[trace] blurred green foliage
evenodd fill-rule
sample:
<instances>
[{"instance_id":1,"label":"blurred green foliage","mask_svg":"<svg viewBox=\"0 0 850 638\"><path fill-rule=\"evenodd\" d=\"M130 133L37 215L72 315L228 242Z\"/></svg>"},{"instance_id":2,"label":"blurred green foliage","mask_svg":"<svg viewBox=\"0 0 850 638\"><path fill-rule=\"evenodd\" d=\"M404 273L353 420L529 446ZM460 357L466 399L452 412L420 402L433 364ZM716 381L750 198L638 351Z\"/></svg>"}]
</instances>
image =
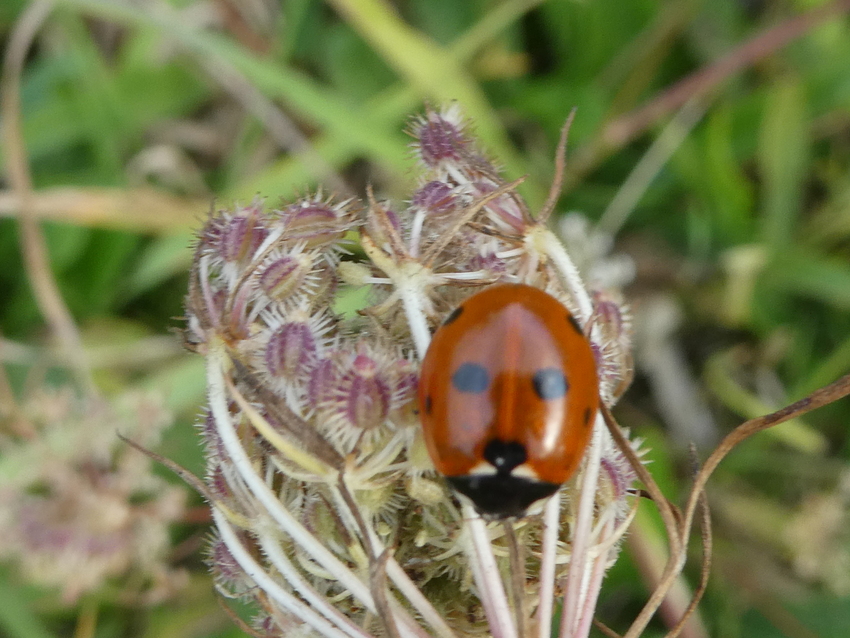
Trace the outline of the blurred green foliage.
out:
<instances>
[{"instance_id":1,"label":"blurred green foliage","mask_svg":"<svg viewBox=\"0 0 850 638\"><path fill-rule=\"evenodd\" d=\"M621 119L780 22L827 4L818 0L741 0L662 2L655 0L468 0L367 0L147 1L61 0L46 21L27 60L22 88L25 139L38 199L65 187L62 198L43 204L53 220L44 224L53 273L90 349L101 354L97 378L109 392L135 384L164 391L180 417L160 451L198 472L203 467L191 422L203 398L202 364L179 353L177 340L159 356L143 356L148 340L178 328L190 254L190 228L213 200L218 207L260 195L273 202L317 187L336 173L356 195L370 182L380 194L402 200L411 189L405 121L424 107L457 99L510 179L529 173L523 193L535 207L546 198L557 132L571 109L577 107L562 210L578 210L597 220L677 109L666 110L613 146L604 135ZM687 317L675 337L722 433L758 410L778 407L850 371L850 24L845 12L728 76L700 97L705 113L652 179L640 186L616 244L635 259L638 277L626 294L637 306L656 293L673 296ZM736 517L741 499L797 526L811 499L832 497L847 521L850 401L807 415L800 438L762 436L745 444L721 467L709 496L716 508L717 557L702 615L712 637L846 636L850 594L817 571L799 572L785 531ZM177 558L194 574L184 599L151 609L127 609L107 596L70 609L53 606L49 594L23 587L12 570L0 571L0 634L18 638L49 636L237 636L216 602L197 552ZM8 182L4 182L0 242L0 327L4 339L22 351L4 348L7 371L21 393L32 366L43 366L50 341L22 264ZM688 456L671 445L641 369L620 411L621 422L652 443L653 470L665 476L662 485L674 497L688 481ZM617 629L626 627L646 592L627 554L606 581L599 615ZM14 23L31 2L7 0L0 4L0 36L7 45ZM198 544L204 525L187 521L174 540ZM166 214L139 194L144 187L172 197ZM850 552L850 538L843 532L822 542L824 550ZM808 435L825 443L814 452L801 442ZM96 630L79 630L94 613ZM8 169L9 148L2 148L2 168ZM812 539L824 531L812 517Z\"/></svg>"}]
</instances>

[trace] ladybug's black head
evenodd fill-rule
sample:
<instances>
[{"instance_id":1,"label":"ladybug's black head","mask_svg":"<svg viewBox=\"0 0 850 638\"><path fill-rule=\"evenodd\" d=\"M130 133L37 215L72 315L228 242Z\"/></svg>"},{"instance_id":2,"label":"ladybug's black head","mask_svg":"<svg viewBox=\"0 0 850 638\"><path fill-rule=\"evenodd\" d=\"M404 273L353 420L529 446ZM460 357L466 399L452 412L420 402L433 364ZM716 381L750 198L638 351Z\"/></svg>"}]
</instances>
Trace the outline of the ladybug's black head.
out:
<instances>
[{"instance_id":1,"label":"ladybug's black head","mask_svg":"<svg viewBox=\"0 0 850 638\"><path fill-rule=\"evenodd\" d=\"M497 472L494 474L448 477L447 480L454 489L471 499L477 511L484 516L499 519L523 516L528 508L537 500L551 496L559 489L560 485Z\"/></svg>"},{"instance_id":2,"label":"ladybug's black head","mask_svg":"<svg viewBox=\"0 0 850 638\"><path fill-rule=\"evenodd\" d=\"M524 445L518 442L493 439L484 448L482 456L496 471L492 474L477 474L451 477L447 479L454 489L471 499L478 512L488 517L503 518L522 516L531 504L556 492L561 485L540 481L528 477L513 475L513 470L527 461L527 454Z\"/></svg>"}]
</instances>

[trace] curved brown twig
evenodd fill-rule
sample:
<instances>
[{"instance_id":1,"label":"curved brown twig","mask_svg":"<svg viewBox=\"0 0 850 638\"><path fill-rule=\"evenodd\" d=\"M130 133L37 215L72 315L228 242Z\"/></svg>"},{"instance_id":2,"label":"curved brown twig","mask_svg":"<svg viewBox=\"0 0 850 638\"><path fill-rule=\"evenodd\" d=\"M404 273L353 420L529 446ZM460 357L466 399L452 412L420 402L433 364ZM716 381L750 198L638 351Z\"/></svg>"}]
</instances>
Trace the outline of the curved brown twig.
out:
<instances>
[{"instance_id":1,"label":"curved brown twig","mask_svg":"<svg viewBox=\"0 0 850 638\"><path fill-rule=\"evenodd\" d=\"M21 103L20 99L21 77L27 53L36 35L53 7L53 2L43 0L32 3L24 10L12 31L3 61L2 80L0 84L0 107L2 111L3 135L7 157L9 181L19 200L20 243L29 281L38 305L52 332L58 340L81 386L89 393L95 393L94 385L79 333L73 318L63 299L51 270L46 241L34 213L32 180L22 132Z\"/></svg>"}]
</instances>

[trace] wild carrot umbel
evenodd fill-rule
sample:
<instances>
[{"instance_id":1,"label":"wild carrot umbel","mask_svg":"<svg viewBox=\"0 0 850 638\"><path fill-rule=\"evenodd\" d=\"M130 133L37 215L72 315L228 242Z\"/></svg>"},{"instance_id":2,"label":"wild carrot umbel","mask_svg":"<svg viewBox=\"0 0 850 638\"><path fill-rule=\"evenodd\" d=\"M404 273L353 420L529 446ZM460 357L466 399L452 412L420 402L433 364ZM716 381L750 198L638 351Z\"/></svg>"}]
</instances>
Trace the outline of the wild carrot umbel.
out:
<instances>
[{"instance_id":1,"label":"wild carrot umbel","mask_svg":"<svg viewBox=\"0 0 850 638\"><path fill-rule=\"evenodd\" d=\"M570 309L591 337L601 373L600 392L609 407L624 390L631 375L627 310L612 300L616 291L586 289L580 273L588 264L576 264L545 223L557 200L557 183L543 212L534 217L522 200L477 147L455 106L441 112L429 111L410 125L421 176L409 203L403 210L369 195L365 206L316 194L275 210L258 203L213 214L199 234L187 308L187 341L207 358L209 408L202 429L208 453L208 489L218 530L210 548L210 561L223 594L253 597L263 611L256 625L261 634L447 636L488 631L497 636L550 635L554 595L566 594L562 624L570 635L588 630L602 576L617 553L616 543L628 524L633 470L599 421L580 477L521 521L489 524L459 502L435 474L421 439L414 402L418 368L433 329L455 305L481 287L497 282L522 282L547 290ZM368 305L348 317L334 311L339 291L368 286ZM359 231L360 254L350 231Z\"/></svg>"},{"instance_id":2,"label":"wild carrot umbel","mask_svg":"<svg viewBox=\"0 0 850 638\"><path fill-rule=\"evenodd\" d=\"M274 209L259 202L212 214L199 234L187 303L187 343L206 357L209 405L201 427L208 455L207 488L217 528L208 556L222 594L253 599L261 611L254 628L262 636L453 636L488 633L498 638L550 637L556 598L561 600L560 636L587 637L605 570L612 564L636 506L632 485L639 475L667 521L672 556L661 589L670 585L682 568L685 544L698 507L703 480L683 516L665 500L640 462L640 453L611 419L610 410L632 379L630 317L617 292L584 275L599 272L606 255L590 249L576 260L546 224L558 200L567 126L562 133L553 187L543 210L534 215L515 191L521 180L507 184L476 144L455 106L439 112L430 110L411 124L420 184L403 208L369 194L366 202L337 201L320 193ZM602 407L579 473L553 497L532 508L527 516L513 521L485 521L447 489L431 465L414 411L418 369L433 330L457 304L483 287L498 282L526 283L549 292L571 310L591 342L598 370ZM364 289L368 301L355 313L340 314L339 298L352 289ZM660 589L629 634L638 635L664 595ZM587 236L573 224L571 240L587 248Z\"/></svg>"},{"instance_id":3,"label":"wild carrot umbel","mask_svg":"<svg viewBox=\"0 0 850 638\"><path fill-rule=\"evenodd\" d=\"M59 591L63 605L76 604L81 598L102 596L128 603L152 603L172 598L187 582L188 574L169 565L170 527L184 516L186 491L153 474L151 460L126 447L116 435L116 429L145 445L154 446L172 419L156 395L128 392L107 399L78 395L72 386L58 388L39 388L27 394L11 427L3 433L3 457L0 463L0 539L0 559L11 561L27 581Z\"/></svg>"}]
</instances>

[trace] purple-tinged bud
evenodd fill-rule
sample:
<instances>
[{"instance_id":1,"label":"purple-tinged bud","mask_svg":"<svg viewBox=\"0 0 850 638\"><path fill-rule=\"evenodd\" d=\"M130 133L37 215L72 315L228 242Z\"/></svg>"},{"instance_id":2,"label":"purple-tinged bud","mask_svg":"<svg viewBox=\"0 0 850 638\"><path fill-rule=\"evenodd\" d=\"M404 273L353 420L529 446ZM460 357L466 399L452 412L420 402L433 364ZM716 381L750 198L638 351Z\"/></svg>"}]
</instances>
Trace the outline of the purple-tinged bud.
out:
<instances>
[{"instance_id":1,"label":"purple-tinged bud","mask_svg":"<svg viewBox=\"0 0 850 638\"><path fill-rule=\"evenodd\" d=\"M439 181L430 181L422 186L415 194L412 202L413 206L423 209L430 214L434 216L440 216L453 212L457 206L457 198L451 186L445 182Z\"/></svg>"},{"instance_id":2,"label":"purple-tinged bud","mask_svg":"<svg viewBox=\"0 0 850 638\"><path fill-rule=\"evenodd\" d=\"M206 482L212 496L221 501L229 503L233 496L233 492L220 465L214 465L208 469Z\"/></svg>"},{"instance_id":3,"label":"purple-tinged bud","mask_svg":"<svg viewBox=\"0 0 850 638\"><path fill-rule=\"evenodd\" d=\"M509 193L507 193L486 204L486 208L495 222L502 222L512 229L520 233L524 232L526 226L523 213L518 204L516 198ZM474 186L477 193L476 198L484 196L496 190L497 186L489 182L483 181L477 181Z\"/></svg>"},{"instance_id":4,"label":"purple-tinged bud","mask_svg":"<svg viewBox=\"0 0 850 638\"><path fill-rule=\"evenodd\" d=\"M416 124L412 133L418 140L418 150L420 158L428 167L435 167L445 161L462 162L465 155L465 149L469 144L469 140L463 133L460 127L437 114L431 112L426 119Z\"/></svg>"},{"instance_id":5,"label":"purple-tinged bud","mask_svg":"<svg viewBox=\"0 0 850 638\"><path fill-rule=\"evenodd\" d=\"M418 376L416 366L411 362L405 359L400 359L393 367L392 372L395 378L394 383L394 407L391 416L393 420L400 423L416 421Z\"/></svg>"},{"instance_id":6,"label":"purple-tinged bud","mask_svg":"<svg viewBox=\"0 0 850 638\"><path fill-rule=\"evenodd\" d=\"M213 416L211 412L207 411L206 416L203 422L200 426L205 449L208 457L226 458L227 453L222 441Z\"/></svg>"},{"instance_id":7,"label":"purple-tinged bud","mask_svg":"<svg viewBox=\"0 0 850 638\"><path fill-rule=\"evenodd\" d=\"M312 406L319 406L326 401L330 399L337 377L336 367L335 362L331 359L323 359L317 363L313 369L308 386L307 394L309 401Z\"/></svg>"},{"instance_id":8,"label":"purple-tinged bud","mask_svg":"<svg viewBox=\"0 0 850 638\"><path fill-rule=\"evenodd\" d=\"M300 636L305 635L300 627L300 623L290 622L290 618L278 612L273 619L269 614L263 614L253 619L251 625L256 633L254 635L266 638L284 638L287 636ZM286 623L287 627L281 627L279 623Z\"/></svg>"},{"instance_id":9,"label":"purple-tinged bud","mask_svg":"<svg viewBox=\"0 0 850 638\"><path fill-rule=\"evenodd\" d=\"M258 279L258 283L261 289L271 298L280 301L289 297L301 287L312 266L312 260L309 255L302 253L296 256L287 255L273 261L261 269Z\"/></svg>"},{"instance_id":10,"label":"purple-tinged bud","mask_svg":"<svg viewBox=\"0 0 850 638\"><path fill-rule=\"evenodd\" d=\"M220 232L218 246L221 257L227 262L237 263L250 259L268 235L268 231L264 226L259 216L252 211L247 215L238 215L226 221Z\"/></svg>"},{"instance_id":11,"label":"purple-tinged bud","mask_svg":"<svg viewBox=\"0 0 850 638\"><path fill-rule=\"evenodd\" d=\"M625 312L619 297L605 291L591 291L594 309L595 321L605 328L605 330L619 341L624 338L628 339L631 331L631 323L629 315Z\"/></svg>"},{"instance_id":12,"label":"purple-tinged bud","mask_svg":"<svg viewBox=\"0 0 850 638\"><path fill-rule=\"evenodd\" d=\"M634 365L632 355L632 339L631 318L628 308L621 301L618 294L606 291L592 291L594 307L593 323L598 329L597 340L600 344L593 349L597 360L598 373L602 386L604 398L616 399L620 397L630 385L634 372Z\"/></svg>"},{"instance_id":13,"label":"purple-tinged bud","mask_svg":"<svg viewBox=\"0 0 850 638\"><path fill-rule=\"evenodd\" d=\"M296 381L302 378L309 378L310 372L315 365L318 353L316 340L312 330L307 322L291 322L283 325L271 335L266 346L265 355L265 361L268 372L271 376L288 381Z\"/></svg>"},{"instance_id":14,"label":"purple-tinged bud","mask_svg":"<svg viewBox=\"0 0 850 638\"><path fill-rule=\"evenodd\" d=\"M628 513L628 506L627 495L637 479L637 473L631 463L620 448L610 439L605 440L602 447L600 482L598 488L598 497L606 501L618 504L617 511L617 523L621 522ZM639 458L646 452L641 448L639 439L629 443ZM623 433L628 435L628 430Z\"/></svg>"},{"instance_id":15,"label":"purple-tinged bud","mask_svg":"<svg viewBox=\"0 0 850 638\"><path fill-rule=\"evenodd\" d=\"M601 467L609 479L611 488L613 492L613 496L612 500L617 500L625 498L628 488L629 490L637 479L636 473L628 461L619 450L614 450L601 458Z\"/></svg>"},{"instance_id":16,"label":"purple-tinged bud","mask_svg":"<svg viewBox=\"0 0 850 638\"><path fill-rule=\"evenodd\" d=\"M285 224L285 236L287 240L305 241L307 247L320 246L342 238L349 225L343 210L320 201L314 200L309 200L297 203L287 207L282 214L282 218Z\"/></svg>"},{"instance_id":17,"label":"purple-tinged bud","mask_svg":"<svg viewBox=\"0 0 850 638\"><path fill-rule=\"evenodd\" d=\"M401 224L398 215L383 202L378 202L371 205L368 211L366 222L366 229L371 238L380 245L392 243L390 235L401 236Z\"/></svg>"},{"instance_id":18,"label":"purple-tinged bud","mask_svg":"<svg viewBox=\"0 0 850 638\"><path fill-rule=\"evenodd\" d=\"M507 269L505 261L492 252L488 252L485 254L477 254L470 259L468 267L470 271L482 271L493 276L498 276L506 273Z\"/></svg>"},{"instance_id":19,"label":"purple-tinged bud","mask_svg":"<svg viewBox=\"0 0 850 638\"><path fill-rule=\"evenodd\" d=\"M224 590L232 594L240 595L245 593L255 586L253 582L232 554L227 546L218 536L211 538L206 554L206 561L212 572L217 585Z\"/></svg>"},{"instance_id":20,"label":"purple-tinged bud","mask_svg":"<svg viewBox=\"0 0 850 638\"><path fill-rule=\"evenodd\" d=\"M391 403L391 392L389 383L375 360L364 354L358 354L352 363L350 371L344 374L336 390L346 419L352 427L365 430L381 426L388 417Z\"/></svg>"}]
</instances>

